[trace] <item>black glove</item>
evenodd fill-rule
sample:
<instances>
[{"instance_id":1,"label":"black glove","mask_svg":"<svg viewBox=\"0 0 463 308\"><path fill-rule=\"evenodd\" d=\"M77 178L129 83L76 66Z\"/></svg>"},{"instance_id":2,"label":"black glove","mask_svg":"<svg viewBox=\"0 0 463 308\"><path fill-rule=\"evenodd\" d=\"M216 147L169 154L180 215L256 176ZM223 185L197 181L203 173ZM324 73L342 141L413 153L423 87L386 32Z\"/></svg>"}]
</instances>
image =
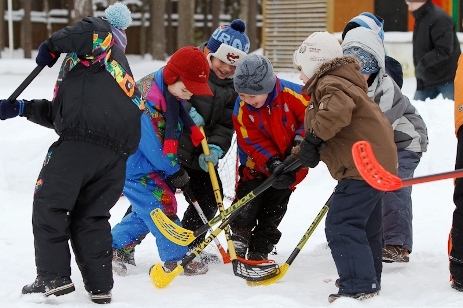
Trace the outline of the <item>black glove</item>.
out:
<instances>
[{"instance_id":1,"label":"black glove","mask_svg":"<svg viewBox=\"0 0 463 308\"><path fill-rule=\"evenodd\" d=\"M36 61L37 65L44 67L45 66L52 67L57 61L59 57L59 53L58 55L52 52L48 49L48 47L44 41L39 47L37 56L36 57Z\"/></svg>"},{"instance_id":2,"label":"black glove","mask_svg":"<svg viewBox=\"0 0 463 308\"><path fill-rule=\"evenodd\" d=\"M183 188L188 182L190 178L187 172L181 167L180 168L176 173L175 173L167 177L166 180L170 182L171 185L175 188Z\"/></svg>"},{"instance_id":3,"label":"black glove","mask_svg":"<svg viewBox=\"0 0 463 308\"><path fill-rule=\"evenodd\" d=\"M267 168L275 177L272 183L272 187L276 189L286 189L294 183L296 179L296 170L295 170L282 174L283 170L290 164L295 160L290 156L283 162L281 162L278 157L272 157L267 163Z\"/></svg>"},{"instance_id":4,"label":"black glove","mask_svg":"<svg viewBox=\"0 0 463 308\"><path fill-rule=\"evenodd\" d=\"M323 142L323 140L319 138L315 135L311 133L307 132L305 137L303 141L301 142L300 147L299 158L301 162L304 167L315 168L318 164L320 160L319 147Z\"/></svg>"},{"instance_id":5,"label":"black glove","mask_svg":"<svg viewBox=\"0 0 463 308\"><path fill-rule=\"evenodd\" d=\"M22 114L24 109L24 101L22 100L16 100L12 102L8 100L1 100L0 103L0 120L4 120L15 117Z\"/></svg>"}]
</instances>

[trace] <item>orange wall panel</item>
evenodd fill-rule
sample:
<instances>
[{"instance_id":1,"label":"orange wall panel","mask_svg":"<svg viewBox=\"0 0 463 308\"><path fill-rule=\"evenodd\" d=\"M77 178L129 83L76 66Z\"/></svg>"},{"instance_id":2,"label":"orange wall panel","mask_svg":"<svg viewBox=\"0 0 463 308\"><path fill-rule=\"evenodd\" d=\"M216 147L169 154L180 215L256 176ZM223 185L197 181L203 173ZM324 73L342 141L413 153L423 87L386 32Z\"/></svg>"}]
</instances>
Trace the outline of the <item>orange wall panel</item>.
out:
<instances>
[{"instance_id":1,"label":"orange wall panel","mask_svg":"<svg viewBox=\"0 0 463 308\"><path fill-rule=\"evenodd\" d=\"M363 12L370 12L374 13L374 0L364 0L360 1L356 0L327 0L327 30L330 32L342 32L344 28L346 23L351 19L357 15Z\"/></svg>"}]
</instances>

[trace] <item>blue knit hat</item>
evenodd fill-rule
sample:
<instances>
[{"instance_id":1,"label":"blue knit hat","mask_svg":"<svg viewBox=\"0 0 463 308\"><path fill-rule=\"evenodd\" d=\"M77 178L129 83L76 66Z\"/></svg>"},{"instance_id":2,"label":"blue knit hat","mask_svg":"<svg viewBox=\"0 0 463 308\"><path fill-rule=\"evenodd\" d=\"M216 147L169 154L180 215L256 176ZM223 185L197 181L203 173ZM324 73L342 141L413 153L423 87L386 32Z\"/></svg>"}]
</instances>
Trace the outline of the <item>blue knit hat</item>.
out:
<instances>
[{"instance_id":1,"label":"blue knit hat","mask_svg":"<svg viewBox=\"0 0 463 308\"><path fill-rule=\"evenodd\" d=\"M233 47L245 53L248 53L250 46L250 42L248 37L244 32L246 27L244 22L240 19L234 19L230 25L223 25L218 27L213 33L207 43L207 47L210 53L214 53L220 48L221 44L225 44Z\"/></svg>"},{"instance_id":2,"label":"blue knit hat","mask_svg":"<svg viewBox=\"0 0 463 308\"><path fill-rule=\"evenodd\" d=\"M131 24L132 20L130 11L126 5L120 2L118 2L112 5L111 5L105 10L105 14L107 19L110 24L116 28L123 30L127 29L127 27Z\"/></svg>"},{"instance_id":3,"label":"blue knit hat","mask_svg":"<svg viewBox=\"0 0 463 308\"><path fill-rule=\"evenodd\" d=\"M343 40L348 31L357 27L364 27L373 31L378 34L382 41L384 41L384 20L380 17L376 15L372 14L368 12L364 12L351 19L346 25L343 31L342 36Z\"/></svg>"},{"instance_id":4,"label":"blue knit hat","mask_svg":"<svg viewBox=\"0 0 463 308\"><path fill-rule=\"evenodd\" d=\"M378 72L380 68L375 56L370 53L359 47L352 47L345 49L343 52L345 56L348 55L353 55L357 57L360 61L362 66L361 73L364 74L371 74L376 73Z\"/></svg>"}]
</instances>

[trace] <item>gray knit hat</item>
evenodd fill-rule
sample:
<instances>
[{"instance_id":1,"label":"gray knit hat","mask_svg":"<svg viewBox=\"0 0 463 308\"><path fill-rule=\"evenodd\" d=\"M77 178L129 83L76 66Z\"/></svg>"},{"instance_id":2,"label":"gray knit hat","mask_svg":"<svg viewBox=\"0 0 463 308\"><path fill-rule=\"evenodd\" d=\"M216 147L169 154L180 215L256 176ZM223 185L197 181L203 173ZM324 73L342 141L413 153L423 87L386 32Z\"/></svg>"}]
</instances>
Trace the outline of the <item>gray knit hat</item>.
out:
<instances>
[{"instance_id":1,"label":"gray knit hat","mask_svg":"<svg viewBox=\"0 0 463 308\"><path fill-rule=\"evenodd\" d=\"M276 77L271 63L267 57L260 55L252 54L244 57L238 64L234 76L234 87L236 92L254 95L266 94L272 92L276 83Z\"/></svg>"}]
</instances>

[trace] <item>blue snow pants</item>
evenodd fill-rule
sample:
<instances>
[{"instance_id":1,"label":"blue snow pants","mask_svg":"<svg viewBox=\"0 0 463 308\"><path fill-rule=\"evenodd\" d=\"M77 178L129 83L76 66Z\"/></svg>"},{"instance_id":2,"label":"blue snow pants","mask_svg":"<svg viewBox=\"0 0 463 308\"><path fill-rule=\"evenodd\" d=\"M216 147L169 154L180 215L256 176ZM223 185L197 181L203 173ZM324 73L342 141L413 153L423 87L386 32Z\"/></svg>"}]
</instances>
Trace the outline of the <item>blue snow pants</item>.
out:
<instances>
[{"instance_id":1,"label":"blue snow pants","mask_svg":"<svg viewBox=\"0 0 463 308\"><path fill-rule=\"evenodd\" d=\"M339 276L339 293L370 293L380 290L380 284L382 268L382 216L381 201L383 193L373 188L364 181L351 179L343 179L337 184L325 223L325 233Z\"/></svg>"},{"instance_id":2,"label":"blue snow pants","mask_svg":"<svg viewBox=\"0 0 463 308\"><path fill-rule=\"evenodd\" d=\"M398 245L406 249L410 252L412 251L413 241L412 218L413 218L412 209L412 201L411 196L412 190L412 186L408 186L391 192L386 192L383 197L383 231L384 245ZM413 177L415 169L416 169L420 161L420 157L419 153L406 150L400 150L398 153L398 175L401 179Z\"/></svg>"},{"instance_id":3,"label":"blue snow pants","mask_svg":"<svg viewBox=\"0 0 463 308\"><path fill-rule=\"evenodd\" d=\"M124 217L121 222L114 226L111 232L113 237L113 248L118 249L129 247L133 247L139 242L139 238L150 232L154 235L160 259L164 262L179 261L188 252L188 247L178 245L172 242L163 235L154 223L149 213L156 208L160 208L166 213L171 213L176 210L177 205L174 193L156 173L152 173L141 179L126 179L123 193L130 200L132 207L132 212ZM180 220L177 217L174 222L181 226Z\"/></svg>"}]
</instances>

